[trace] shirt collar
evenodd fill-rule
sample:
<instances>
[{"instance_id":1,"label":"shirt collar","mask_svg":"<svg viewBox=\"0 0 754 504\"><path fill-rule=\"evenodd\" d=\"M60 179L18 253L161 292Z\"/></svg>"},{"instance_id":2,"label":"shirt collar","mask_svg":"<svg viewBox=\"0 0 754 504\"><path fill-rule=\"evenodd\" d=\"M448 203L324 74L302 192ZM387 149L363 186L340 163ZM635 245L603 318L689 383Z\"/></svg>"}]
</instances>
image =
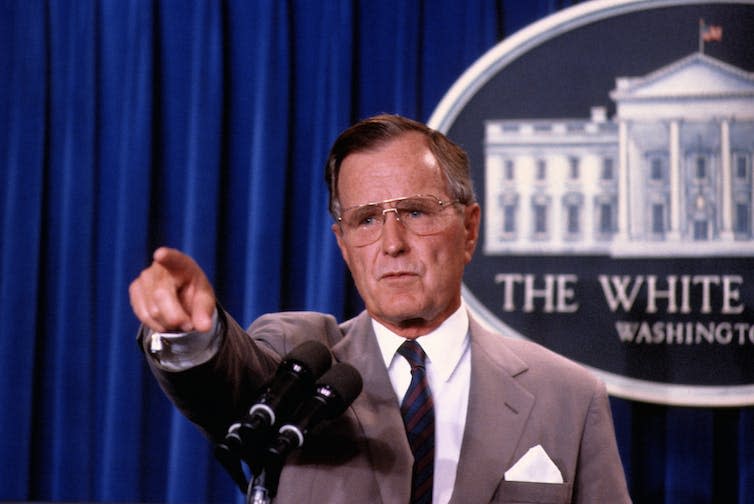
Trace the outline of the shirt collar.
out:
<instances>
[{"instance_id":1,"label":"shirt collar","mask_svg":"<svg viewBox=\"0 0 754 504\"><path fill-rule=\"evenodd\" d=\"M462 302L460 307L434 331L417 338L417 342L421 345L433 367L433 372L444 381L448 380L461 358L468 343L469 320L466 307ZM398 348L407 339L396 334L380 323L372 318L373 329L386 367L389 368Z\"/></svg>"}]
</instances>

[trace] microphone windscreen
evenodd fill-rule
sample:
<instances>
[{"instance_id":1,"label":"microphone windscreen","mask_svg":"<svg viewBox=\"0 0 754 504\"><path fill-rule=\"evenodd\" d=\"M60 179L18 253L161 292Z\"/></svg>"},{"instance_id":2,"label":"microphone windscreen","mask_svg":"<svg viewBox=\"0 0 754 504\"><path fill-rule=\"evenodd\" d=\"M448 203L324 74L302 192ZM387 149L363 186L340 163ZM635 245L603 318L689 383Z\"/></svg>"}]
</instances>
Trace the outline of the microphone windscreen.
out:
<instances>
[{"instance_id":1,"label":"microphone windscreen","mask_svg":"<svg viewBox=\"0 0 754 504\"><path fill-rule=\"evenodd\" d=\"M341 402L338 411L333 413L338 416L351 404L360 393L363 387L363 383L361 375L352 365L340 362L336 364L321 377L317 384L317 388L324 386L328 387L340 398Z\"/></svg>"},{"instance_id":2,"label":"microphone windscreen","mask_svg":"<svg viewBox=\"0 0 754 504\"><path fill-rule=\"evenodd\" d=\"M310 371L315 378L322 376L324 372L330 368L332 359L329 349L323 344L317 341L309 340L300 344L294 348L286 355L285 360L296 361Z\"/></svg>"}]
</instances>

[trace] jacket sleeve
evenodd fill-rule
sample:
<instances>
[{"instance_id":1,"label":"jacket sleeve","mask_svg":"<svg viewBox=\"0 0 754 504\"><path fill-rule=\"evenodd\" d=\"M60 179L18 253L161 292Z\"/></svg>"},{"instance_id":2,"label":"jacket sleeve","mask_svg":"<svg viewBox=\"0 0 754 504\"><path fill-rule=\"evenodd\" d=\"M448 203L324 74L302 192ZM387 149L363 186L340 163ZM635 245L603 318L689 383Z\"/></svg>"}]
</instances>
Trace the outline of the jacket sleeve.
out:
<instances>
[{"instance_id":1,"label":"jacket sleeve","mask_svg":"<svg viewBox=\"0 0 754 504\"><path fill-rule=\"evenodd\" d=\"M161 368L149 354L145 328L140 329L138 339L146 360L163 391L183 414L200 428L205 435L215 442L222 439L231 424L241 418L263 384L272 376L281 358L271 346L258 344L222 309L218 307L218 329L221 340L216 354L206 362L182 371L173 372Z\"/></svg>"}]
</instances>

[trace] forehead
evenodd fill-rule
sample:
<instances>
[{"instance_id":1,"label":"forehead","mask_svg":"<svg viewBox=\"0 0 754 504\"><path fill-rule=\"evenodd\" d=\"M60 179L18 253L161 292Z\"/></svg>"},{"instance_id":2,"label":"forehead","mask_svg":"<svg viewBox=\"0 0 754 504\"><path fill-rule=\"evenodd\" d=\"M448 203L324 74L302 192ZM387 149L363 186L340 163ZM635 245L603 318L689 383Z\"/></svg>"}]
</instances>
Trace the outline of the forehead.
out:
<instances>
[{"instance_id":1,"label":"forehead","mask_svg":"<svg viewBox=\"0 0 754 504\"><path fill-rule=\"evenodd\" d=\"M338 181L338 191L342 207L347 207L370 202L418 194L432 194L440 196L445 194L445 179L437 160L431 151L424 136L416 132L408 132L373 149L350 154L342 161Z\"/></svg>"}]
</instances>

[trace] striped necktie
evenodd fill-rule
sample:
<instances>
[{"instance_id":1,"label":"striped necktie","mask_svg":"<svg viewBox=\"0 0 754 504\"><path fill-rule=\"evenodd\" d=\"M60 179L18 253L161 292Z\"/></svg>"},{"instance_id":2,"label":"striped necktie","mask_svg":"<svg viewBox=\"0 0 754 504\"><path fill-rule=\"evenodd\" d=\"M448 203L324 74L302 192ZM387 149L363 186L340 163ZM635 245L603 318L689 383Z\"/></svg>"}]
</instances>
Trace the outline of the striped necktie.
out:
<instances>
[{"instance_id":1,"label":"striped necktie","mask_svg":"<svg viewBox=\"0 0 754 504\"><path fill-rule=\"evenodd\" d=\"M435 430L434 407L425 369L426 354L418 343L413 340L407 340L398 348L398 353L408 361L411 367L412 380L401 404L401 409L407 433L408 440L414 457L411 504L431 504L432 498Z\"/></svg>"}]
</instances>

